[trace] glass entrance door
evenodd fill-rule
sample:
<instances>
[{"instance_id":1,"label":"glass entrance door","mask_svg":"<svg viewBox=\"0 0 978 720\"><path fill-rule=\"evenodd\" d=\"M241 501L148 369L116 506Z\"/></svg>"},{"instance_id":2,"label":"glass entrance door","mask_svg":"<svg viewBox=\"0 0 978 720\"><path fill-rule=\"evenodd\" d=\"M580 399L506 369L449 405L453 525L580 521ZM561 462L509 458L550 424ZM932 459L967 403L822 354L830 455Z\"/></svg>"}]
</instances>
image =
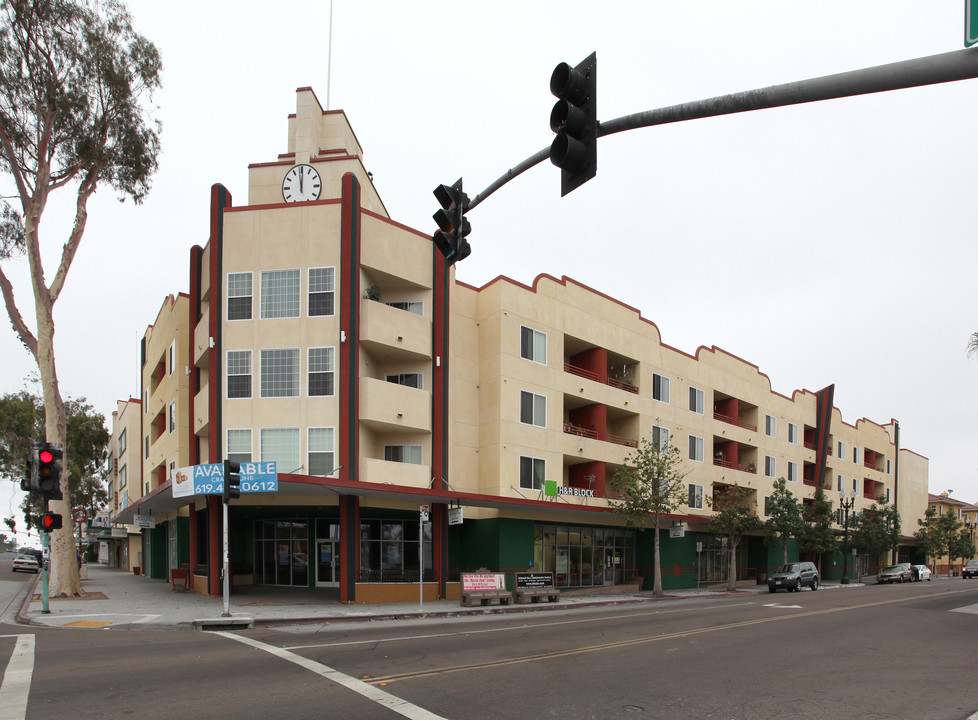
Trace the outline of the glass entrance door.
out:
<instances>
[{"instance_id":1,"label":"glass entrance door","mask_svg":"<svg viewBox=\"0 0 978 720\"><path fill-rule=\"evenodd\" d=\"M316 583L317 587L339 587L340 569L339 542L332 540L318 540L317 545L317 574Z\"/></svg>"}]
</instances>

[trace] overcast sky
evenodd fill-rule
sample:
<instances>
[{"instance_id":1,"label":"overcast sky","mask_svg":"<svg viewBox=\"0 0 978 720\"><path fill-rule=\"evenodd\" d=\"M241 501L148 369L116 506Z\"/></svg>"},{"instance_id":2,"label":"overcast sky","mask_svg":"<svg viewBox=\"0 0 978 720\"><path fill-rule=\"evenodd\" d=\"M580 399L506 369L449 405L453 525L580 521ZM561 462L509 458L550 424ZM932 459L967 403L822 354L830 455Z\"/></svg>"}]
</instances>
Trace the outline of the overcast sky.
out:
<instances>
[{"instance_id":1,"label":"overcast sky","mask_svg":"<svg viewBox=\"0 0 978 720\"><path fill-rule=\"evenodd\" d=\"M345 111L364 150L364 161L393 220L431 233L434 186L462 178L471 197L551 141L549 76L560 60L574 65L596 50L598 61L598 118L605 121L644 110L950 51L963 49L963 0L651 0L592 2L334 0L331 50L329 0L129 1L137 29L161 48L165 85L156 97L164 147L152 194L142 206L119 204L106 187L91 204L87 231L56 312L58 369L63 395L86 397L109 418L117 400L138 394L138 343L168 293L188 292L189 248L207 242L209 186L223 182L239 205L247 201L247 164L274 160L287 149L287 115L295 110L295 88L311 85L324 105ZM597 178L561 199L558 169L544 162L502 188L470 213L472 255L458 266L457 279L479 287L502 274L528 284L541 273L572 278L634 307L659 327L664 342L687 353L713 344L758 366L779 393L836 385L835 400L845 420L900 421L902 445L930 459L930 490L978 502L977 416L978 360L965 358L967 339L978 327L975 177L978 80L641 129L600 140ZM0 329L0 392L18 391L34 367L6 321ZM51 211L43 239L50 270L66 236ZM33 315L23 260L14 271L22 314Z\"/></svg>"}]
</instances>

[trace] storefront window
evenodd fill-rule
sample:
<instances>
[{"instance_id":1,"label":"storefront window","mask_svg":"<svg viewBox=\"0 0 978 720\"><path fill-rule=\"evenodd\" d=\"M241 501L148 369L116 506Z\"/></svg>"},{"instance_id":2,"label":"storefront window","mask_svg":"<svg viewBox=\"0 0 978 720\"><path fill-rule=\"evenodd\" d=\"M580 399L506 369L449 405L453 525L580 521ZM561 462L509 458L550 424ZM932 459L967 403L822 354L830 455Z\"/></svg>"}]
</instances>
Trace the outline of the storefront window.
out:
<instances>
[{"instance_id":1,"label":"storefront window","mask_svg":"<svg viewBox=\"0 0 978 720\"><path fill-rule=\"evenodd\" d=\"M617 584L631 582L635 575L635 531L624 529L537 525L535 529L534 567L546 572L554 572L556 584L561 587L582 587Z\"/></svg>"},{"instance_id":2,"label":"storefront window","mask_svg":"<svg viewBox=\"0 0 978 720\"><path fill-rule=\"evenodd\" d=\"M259 584L307 587L309 583L309 571L308 522L304 520L260 520L255 522L255 563L254 568L255 582Z\"/></svg>"},{"instance_id":3,"label":"storefront window","mask_svg":"<svg viewBox=\"0 0 978 720\"><path fill-rule=\"evenodd\" d=\"M418 521L388 520L362 520L360 526L360 570L359 581L364 582L419 582L419 525ZM431 524L427 522L424 526L424 536L422 546L425 582L434 580L433 567Z\"/></svg>"}]
</instances>

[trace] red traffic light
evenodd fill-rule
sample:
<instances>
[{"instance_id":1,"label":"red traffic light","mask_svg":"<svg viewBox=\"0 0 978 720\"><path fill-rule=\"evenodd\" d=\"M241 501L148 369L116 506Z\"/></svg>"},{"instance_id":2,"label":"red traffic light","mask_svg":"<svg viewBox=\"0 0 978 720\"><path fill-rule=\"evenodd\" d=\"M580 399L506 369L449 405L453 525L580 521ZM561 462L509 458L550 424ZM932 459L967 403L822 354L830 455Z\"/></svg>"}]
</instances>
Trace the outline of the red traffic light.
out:
<instances>
[{"instance_id":1,"label":"red traffic light","mask_svg":"<svg viewBox=\"0 0 978 720\"><path fill-rule=\"evenodd\" d=\"M62 517L60 514L52 513L45 513L42 517L42 529L46 532L63 528L63 523Z\"/></svg>"},{"instance_id":2,"label":"red traffic light","mask_svg":"<svg viewBox=\"0 0 978 720\"><path fill-rule=\"evenodd\" d=\"M39 455L39 460L43 463L50 463L53 461L54 457L51 451L47 450L42 450Z\"/></svg>"}]
</instances>

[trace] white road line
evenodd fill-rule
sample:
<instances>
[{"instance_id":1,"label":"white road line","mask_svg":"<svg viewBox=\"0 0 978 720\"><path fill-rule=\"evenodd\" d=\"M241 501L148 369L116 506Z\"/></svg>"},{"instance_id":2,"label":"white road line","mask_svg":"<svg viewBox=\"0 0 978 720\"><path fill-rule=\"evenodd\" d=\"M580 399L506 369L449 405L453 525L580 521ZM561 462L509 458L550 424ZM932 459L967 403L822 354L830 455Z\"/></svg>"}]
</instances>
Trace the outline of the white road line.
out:
<instances>
[{"instance_id":1,"label":"white road line","mask_svg":"<svg viewBox=\"0 0 978 720\"><path fill-rule=\"evenodd\" d=\"M0 687L0 720L23 720L26 716L29 692L31 686L34 664L35 635L30 634L8 635L0 637L16 637L16 643L3 676L3 681Z\"/></svg>"},{"instance_id":2,"label":"white road line","mask_svg":"<svg viewBox=\"0 0 978 720\"><path fill-rule=\"evenodd\" d=\"M548 622L531 623L495 628L477 630L467 629L458 631L411 636L402 636L387 638L326 643L321 643L291 646L284 646L284 650L293 650L334 647L366 644L373 645L384 642L398 642L406 640L412 640L431 639L458 636L467 636L490 633L511 632L539 628L572 624L583 624L620 619L628 619L637 617L672 614L688 612L695 610L724 608L754 605L750 602L730 605L669 610L659 610L641 613L631 613L622 615Z\"/></svg>"},{"instance_id":3,"label":"white road line","mask_svg":"<svg viewBox=\"0 0 978 720\"><path fill-rule=\"evenodd\" d=\"M298 665L359 694L370 700L412 720L447 720L427 710L412 704L385 691L312 660L307 659L286 650L235 634L221 631L216 631L211 634L219 635L265 651L273 655Z\"/></svg>"}]
</instances>

